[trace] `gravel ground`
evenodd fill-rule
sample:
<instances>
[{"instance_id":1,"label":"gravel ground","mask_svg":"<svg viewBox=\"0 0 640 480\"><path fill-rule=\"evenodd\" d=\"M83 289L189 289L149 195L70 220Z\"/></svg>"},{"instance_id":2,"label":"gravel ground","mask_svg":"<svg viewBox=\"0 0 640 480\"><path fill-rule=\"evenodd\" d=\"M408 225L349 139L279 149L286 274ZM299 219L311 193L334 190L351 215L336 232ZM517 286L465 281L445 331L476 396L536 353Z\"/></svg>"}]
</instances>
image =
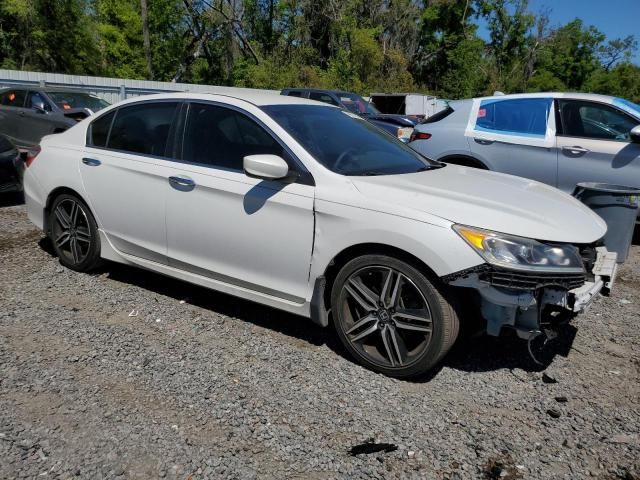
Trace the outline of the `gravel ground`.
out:
<instances>
[{"instance_id":1,"label":"gravel ground","mask_svg":"<svg viewBox=\"0 0 640 480\"><path fill-rule=\"evenodd\" d=\"M306 320L154 274L109 263L96 275L77 274L60 266L27 219L23 205L0 208L0 478L160 478L284 478L573 479L640 479L640 333L640 247L634 247L612 297L598 299L587 314L580 316L556 347L557 354L544 372L534 368L522 343L512 338L478 338L459 343L438 371L422 382L399 381L369 372L349 360L333 335ZM397 450L351 456L348 449L369 441L395 444Z\"/></svg>"}]
</instances>

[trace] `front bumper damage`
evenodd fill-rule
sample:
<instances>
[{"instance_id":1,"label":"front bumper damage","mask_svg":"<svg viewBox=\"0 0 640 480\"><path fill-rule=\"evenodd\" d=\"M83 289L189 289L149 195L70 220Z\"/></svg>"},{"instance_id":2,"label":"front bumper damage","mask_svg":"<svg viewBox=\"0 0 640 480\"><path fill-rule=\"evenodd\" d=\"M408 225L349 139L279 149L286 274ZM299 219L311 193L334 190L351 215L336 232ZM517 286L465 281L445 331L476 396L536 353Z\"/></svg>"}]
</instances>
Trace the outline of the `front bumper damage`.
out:
<instances>
[{"instance_id":1,"label":"front bumper damage","mask_svg":"<svg viewBox=\"0 0 640 480\"><path fill-rule=\"evenodd\" d=\"M613 286L617 268L617 253L607 251L605 247L595 247L595 259L590 271L585 275L539 274L502 270L498 270L487 264L444 277L444 281L452 286L474 289L479 294L481 313L487 324L487 333L498 337L503 327L513 328L522 339L530 340L541 334L545 326L557 320L571 316L587 309L598 293L608 293Z\"/></svg>"}]
</instances>

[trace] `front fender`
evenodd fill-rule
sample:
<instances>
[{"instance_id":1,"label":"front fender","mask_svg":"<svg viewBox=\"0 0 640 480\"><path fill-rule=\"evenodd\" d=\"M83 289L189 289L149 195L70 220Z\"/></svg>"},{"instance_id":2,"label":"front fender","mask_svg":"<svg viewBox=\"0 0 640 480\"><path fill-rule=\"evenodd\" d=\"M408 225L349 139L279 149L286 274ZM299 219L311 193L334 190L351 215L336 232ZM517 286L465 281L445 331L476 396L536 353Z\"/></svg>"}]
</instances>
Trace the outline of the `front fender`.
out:
<instances>
[{"instance_id":1,"label":"front fender","mask_svg":"<svg viewBox=\"0 0 640 480\"><path fill-rule=\"evenodd\" d=\"M357 207L352 207L330 202L317 201L315 238L311 272L311 280L322 276L333 259L344 250L357 245L374 243L394 247L404 251L420 259L439 277L484 263L480 256L473 251L451 228L451 222L441 222L437 225L425 222Z\"/></svg>"}]
</instances>

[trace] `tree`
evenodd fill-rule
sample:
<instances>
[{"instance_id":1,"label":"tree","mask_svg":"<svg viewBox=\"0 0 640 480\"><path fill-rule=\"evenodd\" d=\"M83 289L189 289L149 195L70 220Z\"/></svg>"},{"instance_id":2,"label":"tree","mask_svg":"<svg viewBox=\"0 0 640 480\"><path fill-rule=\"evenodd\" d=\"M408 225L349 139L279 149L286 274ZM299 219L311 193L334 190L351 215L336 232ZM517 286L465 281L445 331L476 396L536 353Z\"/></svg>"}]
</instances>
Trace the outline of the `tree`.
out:
<instances>
[{"instance_id":1,"label":"tree","mask_svg":"<svg viewBox=\"0 0 640 480\"><path fill-rule=\"evenodd\" d=\"M477 26L469 22L475 13L472 1L444 0L430 0L422 12L417 49L412 59L411 72L418 83L431 92L451 98L467 97L480 93L486 75L485 62L483 58L484 43L477 35Z\"/></svg>"},{"instance_id":2,"label":"tree","mask_svg":"<svg viewBox=\"0 0 640 480\"><path fill-rule=\"evenodd\" d=\"M141 17L143 37L143 43L145 54L146 61L147 65L147 74L149 79L153 80L154 76L153 74L152 55L150 41L147 0L140 0L141 10Z\"/></svg>"}]
</instances>

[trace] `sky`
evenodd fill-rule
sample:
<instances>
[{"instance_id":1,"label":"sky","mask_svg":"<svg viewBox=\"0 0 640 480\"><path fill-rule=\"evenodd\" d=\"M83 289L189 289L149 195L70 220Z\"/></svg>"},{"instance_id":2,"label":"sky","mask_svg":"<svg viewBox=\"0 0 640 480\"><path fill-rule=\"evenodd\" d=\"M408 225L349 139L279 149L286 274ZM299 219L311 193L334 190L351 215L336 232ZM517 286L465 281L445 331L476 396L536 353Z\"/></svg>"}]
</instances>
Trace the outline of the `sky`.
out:
<instances>
[{"instance_id":1,"label":"sky","mask_svg":"<svg viewBox=\"0 0 640 480\"><path fill-rule=\"evenodd\" d=\"M640 0L529 0L529 10L534 13L550 9L550 21L552 27L562 25L579 17L585 25L593 25L606 35L608 39L623 38L629 35L634 35L640 44ZM633 56L634 63L640 64L640 49L637 49ZM481 25L479 32L482 37L486 36L486 28Z\"/></svg>"}]
</instances>

